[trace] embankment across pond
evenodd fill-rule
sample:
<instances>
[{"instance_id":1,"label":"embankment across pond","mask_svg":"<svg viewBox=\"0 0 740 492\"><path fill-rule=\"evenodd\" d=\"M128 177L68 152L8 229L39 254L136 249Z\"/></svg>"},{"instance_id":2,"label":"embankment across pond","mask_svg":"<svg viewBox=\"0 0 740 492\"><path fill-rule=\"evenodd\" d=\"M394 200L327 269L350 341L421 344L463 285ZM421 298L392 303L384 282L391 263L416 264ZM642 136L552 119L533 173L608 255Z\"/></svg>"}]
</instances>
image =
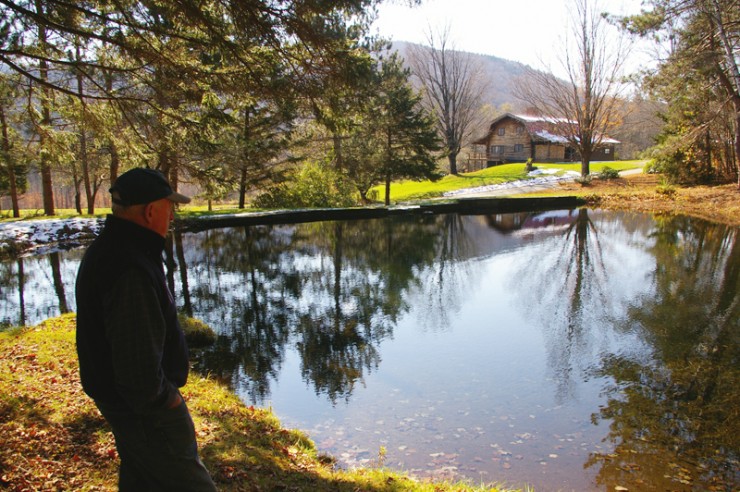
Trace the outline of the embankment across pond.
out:
<instances>
[{"instance_id":1,"label":"embankment across pond","mask_svg":"<svg viewBox=\"0 0 740 492\"><path fill-rule=\"evenodd\" d=\"M284 210L265 212L253 212L182 219L178 220L177 228L187 231L197 231L216 228L252 225L286 224L333 220L348 220L380 218L397 215L415 215L453 213L466 214L513 213L576 208L585 204L583 199L573 196L559 197L515 198L463 198L443 202L385 207L347 208Z\"/></svg>"}]
</instances>

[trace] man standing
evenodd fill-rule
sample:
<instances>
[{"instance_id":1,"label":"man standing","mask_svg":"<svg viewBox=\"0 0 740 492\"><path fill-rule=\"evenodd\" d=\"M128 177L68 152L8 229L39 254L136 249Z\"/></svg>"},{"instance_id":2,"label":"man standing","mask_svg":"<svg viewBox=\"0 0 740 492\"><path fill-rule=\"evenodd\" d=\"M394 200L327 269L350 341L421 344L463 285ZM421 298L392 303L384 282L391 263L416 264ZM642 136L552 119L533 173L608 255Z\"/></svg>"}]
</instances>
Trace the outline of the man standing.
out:
<instances>
[{"instance_id":1,"label":"man standing","mask_svg":"<svg viewBox=\"0 0 740 492\"><path fill-rule=\"evenodd\" d=\"M194 426L186 405L178 389L186 383L189 367L187 347L177 317L175 302L166 284L162 255L175 203L189 203L189 198L173 191L163 174L153 169L136 168L122 174L110 189L113 205L102 232L86 251L78 272L76 287L77 311L77 348L83 389L93 400L113 430L120 459L119 486L120 491L215 491L215 486L198 455Z\"/></svg>"}]
</instances>

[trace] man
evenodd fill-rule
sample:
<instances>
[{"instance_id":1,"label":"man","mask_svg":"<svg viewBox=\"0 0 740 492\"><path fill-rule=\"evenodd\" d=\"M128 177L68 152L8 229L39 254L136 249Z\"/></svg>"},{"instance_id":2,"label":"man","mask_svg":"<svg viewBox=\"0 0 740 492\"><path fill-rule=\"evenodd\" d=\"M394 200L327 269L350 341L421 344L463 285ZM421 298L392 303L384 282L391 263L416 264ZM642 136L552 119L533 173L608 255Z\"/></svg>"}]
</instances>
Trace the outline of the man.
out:
<instances>
[{"instance_id":1,"label":"man","mask_svg":"<svg viewBox=\"0 0 740 492\"><path fill-rule=\"evenodd\" d=\"M110 189L113 205L102 232L86 251L78 272L76 287L77 311L77 348L83 389L93 400L112 428L121 462L119 473L119 490L124 491L216 491L208 472L199 459L193 421L178 389L186 383L189 368L187 347L177 319L175 302L166 284L162 255L175 203L189 203L189 198L173 191L163 174L156 170L137 168L122 174Z\"/></svg>"}]
</instances>

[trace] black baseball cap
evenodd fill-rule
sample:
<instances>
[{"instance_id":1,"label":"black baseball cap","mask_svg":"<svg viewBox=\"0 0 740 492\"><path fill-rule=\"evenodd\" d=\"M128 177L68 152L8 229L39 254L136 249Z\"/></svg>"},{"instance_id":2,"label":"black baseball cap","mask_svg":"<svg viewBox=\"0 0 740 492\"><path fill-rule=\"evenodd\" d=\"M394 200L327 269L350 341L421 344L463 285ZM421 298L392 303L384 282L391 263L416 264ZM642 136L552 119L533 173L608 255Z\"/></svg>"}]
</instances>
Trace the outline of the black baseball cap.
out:
<instances>
[{"instance_id":1,"label":"black baseball cap","mask_svg":"<svg viewBox=\"0 0 740 492\"><path fill-rule=\"evenodd\" d=\"M174 192L163 173L157 170L148 168L134 168L120 175L109 190L112 196L112 201L119 205L127 206L141 204L145 204L166 198L173 202L183 204L188 203L192 200L184 195Z\"/></svg>"}]
</instances>

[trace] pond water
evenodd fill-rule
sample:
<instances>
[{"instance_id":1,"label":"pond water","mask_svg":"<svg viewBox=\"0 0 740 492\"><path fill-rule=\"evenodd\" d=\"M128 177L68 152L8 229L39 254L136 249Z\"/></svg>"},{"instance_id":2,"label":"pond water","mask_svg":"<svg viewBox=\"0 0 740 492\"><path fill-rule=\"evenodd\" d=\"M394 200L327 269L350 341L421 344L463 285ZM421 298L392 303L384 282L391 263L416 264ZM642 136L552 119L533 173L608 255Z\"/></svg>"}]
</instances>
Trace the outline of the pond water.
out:
<instances>
[{"instance_id":1,"label":"pond water","mask_svg":"<svg viewBox=\"0 0 740 492\"><path fill-rule=\"evenodd\" d=\"M740 485L740 235L738 229L685 218L655 218L649 215L581 209L569 211L491 215L425 215L358 221L225 228L175 235L169 245L170 281L182 310L209 323L220 334L214 347L193 353L195 367L228 383L249 404L270 406L285 425L306 430L321 451L337 456L340 466L385 466L408 471L416 476L535 486L536 491L573 490L736 490ZM30 324L74 308L74 276L83 251L76 250L0 263L0 322Z\"/></svg>"}]
</instances>

